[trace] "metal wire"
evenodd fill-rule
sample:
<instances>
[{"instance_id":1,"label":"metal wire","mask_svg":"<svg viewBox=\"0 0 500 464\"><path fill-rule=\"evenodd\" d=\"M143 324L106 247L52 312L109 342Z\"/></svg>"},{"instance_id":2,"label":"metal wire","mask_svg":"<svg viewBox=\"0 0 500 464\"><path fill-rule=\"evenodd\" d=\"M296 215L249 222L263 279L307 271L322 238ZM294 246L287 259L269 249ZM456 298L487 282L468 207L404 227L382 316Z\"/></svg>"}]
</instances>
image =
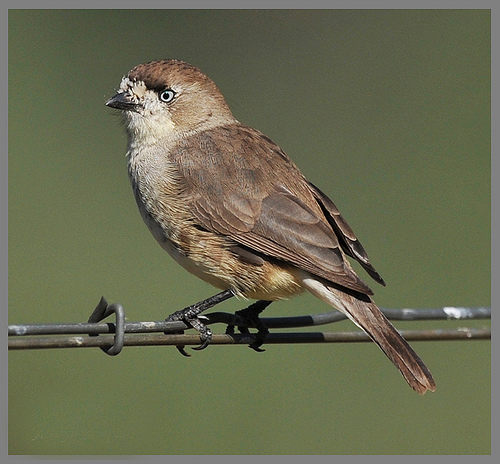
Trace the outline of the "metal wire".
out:
<instances>
[{"instance_id":1,"label":"metal wire","mask_svg":"<svg viewBox=\"0 0 500 464\"><path fill-rule=\"evenodd\" d=\"M200 335L178 334L190 327L181 321L169 322L164 321L150 322L125 322L125 313L122 306L116 303L110 305L102 298L87 323L38 324L8 325L9 350L85 347L99 347L109 355L116 355L126 346L175 345L199 345ZM429 320L458 320L491 319L491 308L444 307L437 309L381 309L390 320L416 321ZM363 342L371 340L364 332L351 332L329 333L271 333L266 339L266 344ZM418 331L399 331L408 340L474 340L491 338L491 329L458 328L460 329L438 329ZM337 322L346 318L338 310L325 313L305 316L272 318L261 318L262 322L269 328L291 328L317 326ZM235 314L220 312L215 312L202 316L206 324L222 323L231 326L246 327L245 322ZM251 344L255 342L255 335L246 334L215 334L210 344ZM209 299L213 305L231 296L225 291ZM116 323L103 323L99 321L115 313ZM65 338L61 335L85 334L90 336L82 337L74 336ZM103 335L95 337L99 334L114 334L114 337Z\"/></svg>"},{"instance_id":2,"label":"metal wire","mask_svg":"<svg viewBox=\"0 0 500 464\"><path fill-rule=\"evenodd\" d=\"M15 350L61 348L78 348L93 347L108 348L114 345L114 337L107 335L98 337L47 337L19 338L9 339L9 350ZM356 331L349 332L315 333L270 333L266 339L265 344L290 344L367 342L372 340L364 332ZM492 338L490 329L461 328L454 330L444 330L440 329L419 331L415 330L403 330L399 332L407 341L465 340L486 340ZM200 335L192 334L145 334L129 335L124 336L124 346L193 345L200 345ZM249 345L255 342L255 336L251 334L214 334L210 345Z\"/></svg>"}]
</instances>

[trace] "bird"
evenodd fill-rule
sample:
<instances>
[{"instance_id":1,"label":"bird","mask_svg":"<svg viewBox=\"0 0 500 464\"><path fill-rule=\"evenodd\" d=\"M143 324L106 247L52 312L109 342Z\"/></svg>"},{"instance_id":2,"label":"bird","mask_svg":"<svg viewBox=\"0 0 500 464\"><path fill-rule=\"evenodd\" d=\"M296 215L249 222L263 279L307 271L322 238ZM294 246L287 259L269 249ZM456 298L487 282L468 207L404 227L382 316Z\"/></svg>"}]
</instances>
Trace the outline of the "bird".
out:
<instances>
[{"instance_id":1,"label":"bird","mask_svg":"<svg viewBox=\"0 0 500 464\"><path fill-rule=\"evenodd\" d=\"M306 179L297 166L280 147L260 131L241 123L236 119L217 85L198 68L186 62L173 59L161 59L137 65L124 76L115 95L106 101L107 106L122 112L128 140L127 155L128 172L135 198L142 218L157 242L186 270L223 291L222 298L233 296L257 300L252 310L255 316L273 301L287 299L306 291L343 313L372 339L399 370L411 388L420 394L437 389L435 381L425 364L372 300L373 291L354 271L348 259L356 260L375 282L385 285L384 280L372 265L364 248L333 202L322 190ZM198 315L205 307L192 308L173 314L168 320L185 320L208 340L209 332ZM266 334L266 328L256 322L262 334Z\"/></svg>"}]
</instances>

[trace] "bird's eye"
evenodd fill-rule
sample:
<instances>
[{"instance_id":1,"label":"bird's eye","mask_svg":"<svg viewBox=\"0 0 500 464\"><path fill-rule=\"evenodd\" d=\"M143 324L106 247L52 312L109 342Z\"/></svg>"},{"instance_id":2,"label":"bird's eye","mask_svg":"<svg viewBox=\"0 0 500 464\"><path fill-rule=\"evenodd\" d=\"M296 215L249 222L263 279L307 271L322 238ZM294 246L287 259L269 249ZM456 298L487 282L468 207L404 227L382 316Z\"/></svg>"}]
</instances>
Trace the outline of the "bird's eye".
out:
<instances>
[{"instance_id":1,"label":"bird's eye","mask_svg":"<svg viewBox=\"0 0 500 464\"><path fill-rule=\"evenodd\" d=\"M160 100L163 102L167 103L171 102L174 98L176 94L176 92L171 89L165 89L167 90L163 90L159 95Z\"/></svg>"}]
</instances>

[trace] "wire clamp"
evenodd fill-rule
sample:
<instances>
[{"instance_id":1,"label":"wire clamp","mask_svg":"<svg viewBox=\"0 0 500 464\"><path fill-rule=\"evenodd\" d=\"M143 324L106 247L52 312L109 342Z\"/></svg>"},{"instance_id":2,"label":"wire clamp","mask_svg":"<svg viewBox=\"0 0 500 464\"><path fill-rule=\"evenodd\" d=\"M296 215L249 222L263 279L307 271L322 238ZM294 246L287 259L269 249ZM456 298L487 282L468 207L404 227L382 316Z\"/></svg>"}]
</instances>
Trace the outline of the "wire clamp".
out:
<instances>
[{"instance_id":1,"label":"wire clamp","mask_svg":"<svg viewBox=\"0 0 500 464\"><path fill-rule=\"evenodd\" d=\"M110 331L115 333L113 346L105 347L100 347L102 351L111 356L114 356L120 353L124 345L125 327L125 312L122 306L116 303L109 305L104 297L101 297L101 299L89 318L87 323L98 323L114 313L116 322L115 324L111 323L107 323ZM98 334L89 334L89 336L98 336Z\"/></svg>"}]
</instances>

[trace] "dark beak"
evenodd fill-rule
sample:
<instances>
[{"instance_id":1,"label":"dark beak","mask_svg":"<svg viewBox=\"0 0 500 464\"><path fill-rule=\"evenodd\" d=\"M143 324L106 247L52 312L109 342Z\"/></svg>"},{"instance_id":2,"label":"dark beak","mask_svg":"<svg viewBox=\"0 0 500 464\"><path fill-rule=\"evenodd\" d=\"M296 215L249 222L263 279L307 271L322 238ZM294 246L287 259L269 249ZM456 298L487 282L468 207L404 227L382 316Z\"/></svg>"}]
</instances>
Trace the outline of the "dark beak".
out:
<instances>
[{"instance_id":1,"label":"dark beak","mask_svg":"<svg viewBox=\"0 0 500 464\"><path fill-rule=\"evenodd\" d=\"M126 98L126 93L118 93L109 99L105 104L109 107L121 110L128 111L137 111L138 104L130 101Z\"/></svg>"}]
</instances>

